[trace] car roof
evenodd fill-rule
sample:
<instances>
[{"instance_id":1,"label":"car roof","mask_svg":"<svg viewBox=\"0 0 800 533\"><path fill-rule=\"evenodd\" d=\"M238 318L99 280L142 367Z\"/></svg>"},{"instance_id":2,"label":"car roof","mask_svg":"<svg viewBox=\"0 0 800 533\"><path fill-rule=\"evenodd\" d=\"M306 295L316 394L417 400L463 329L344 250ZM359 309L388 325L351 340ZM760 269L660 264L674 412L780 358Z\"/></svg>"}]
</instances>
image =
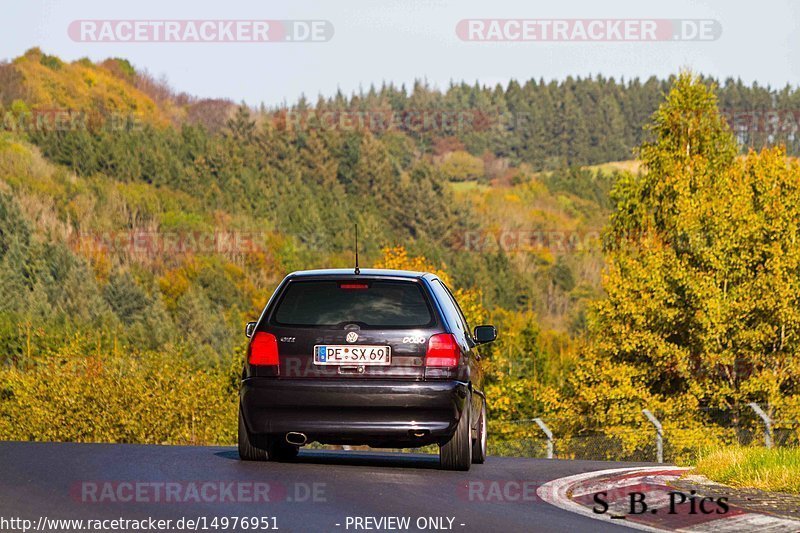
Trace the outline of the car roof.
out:
<instances>
[{"instance_id":1,"label":"car roof","mask_svg":"<svg viewBox=\"0 0 800 533\"><path fill-rule=\"evenodd\" d=\"M352 268L346 269L323 269L296 271L289 274L286 278L292 278L317 277L321 278L328 277L340 277L345 276L352 277L365 276L372 277L405 278L417 279L421 278L434 279L438 277L430 273L404 270L362 268L357 276Z\"/></svg>"}]
</instances>

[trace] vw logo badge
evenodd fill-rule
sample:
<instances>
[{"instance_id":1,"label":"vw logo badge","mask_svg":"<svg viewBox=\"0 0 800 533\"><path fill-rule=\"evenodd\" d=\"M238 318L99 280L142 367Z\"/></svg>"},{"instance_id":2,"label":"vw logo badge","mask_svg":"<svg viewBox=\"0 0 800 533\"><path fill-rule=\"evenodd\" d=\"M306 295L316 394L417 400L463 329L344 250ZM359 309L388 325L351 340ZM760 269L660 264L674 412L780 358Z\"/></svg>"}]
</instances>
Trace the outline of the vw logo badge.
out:
<instances>
[{"instance_id":1,"label":"vw logo badge","mask_svg":"<svg viewBox=\"0 0 800 533\"><path fill-rule=\"evenodd\" d=\"M346 336L346 341L350 343L355 343L358 339L358 335L356 332L350 331Z\"/></svg>"}]
</instances>

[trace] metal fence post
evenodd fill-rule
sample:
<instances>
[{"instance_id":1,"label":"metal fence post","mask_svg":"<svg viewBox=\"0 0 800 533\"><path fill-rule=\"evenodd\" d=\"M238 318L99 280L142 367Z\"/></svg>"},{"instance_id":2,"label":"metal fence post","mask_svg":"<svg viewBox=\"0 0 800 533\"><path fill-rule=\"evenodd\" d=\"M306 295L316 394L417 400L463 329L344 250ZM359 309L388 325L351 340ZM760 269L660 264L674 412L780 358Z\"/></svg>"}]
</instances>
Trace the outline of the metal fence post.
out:
<instances>
[{"instance_id":1,"label":"metal fence post","mask_svg":"<svg viewBox=\"0 0 800 533\"><path fill-rule=\"evenodd\" d=\"M547 438L547 458L552 459L554 454L553 435L552 431L548 427L541 418L532 419L541 429L545 434Z\"/></svg>"},{"instance_id":2,"label":"metal fence post","mask_svg":"<svg viewBox=\"0 0 800 533\"><path fill-rule=\"evenodd\" d=\"M656 429L656 438L657 460L658 463L663 463L663 429L661 424L659 420L647 409L643 409L643 413L654 426Z\"/></svg>"},{"instance_id":3,"label":"metal fence post","mask_svg":"<svg viewBox=\"0 0 800 533\"><path fill-rule=\"evenodd\" d=\"M765 444L766 448L772 448L773 443L772 434L772 421L768 415L763 411L757 403L753 402L748 404L759 417L763 420L765 427Z\"/></svg>"}]
</instances>

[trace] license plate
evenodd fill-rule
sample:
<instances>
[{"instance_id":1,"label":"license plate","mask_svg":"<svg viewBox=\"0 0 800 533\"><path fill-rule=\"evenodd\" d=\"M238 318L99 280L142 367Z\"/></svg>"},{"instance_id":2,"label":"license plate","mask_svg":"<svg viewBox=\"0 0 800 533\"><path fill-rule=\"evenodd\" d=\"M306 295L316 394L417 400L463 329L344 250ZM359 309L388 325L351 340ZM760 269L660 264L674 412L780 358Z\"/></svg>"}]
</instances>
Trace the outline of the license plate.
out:
<instances>
[{"instance_id":1,"label":"license plate","mask_svg":"<svg viewBox=\"0 0 800 533\"><path fill-rule=\"evenodd\" d=\"M320 365L341 365L345 364L368 365L391 365L391 350L389 346L371 345L318 345L314 347L314 363Z\"/></svg>"}]
</instances>

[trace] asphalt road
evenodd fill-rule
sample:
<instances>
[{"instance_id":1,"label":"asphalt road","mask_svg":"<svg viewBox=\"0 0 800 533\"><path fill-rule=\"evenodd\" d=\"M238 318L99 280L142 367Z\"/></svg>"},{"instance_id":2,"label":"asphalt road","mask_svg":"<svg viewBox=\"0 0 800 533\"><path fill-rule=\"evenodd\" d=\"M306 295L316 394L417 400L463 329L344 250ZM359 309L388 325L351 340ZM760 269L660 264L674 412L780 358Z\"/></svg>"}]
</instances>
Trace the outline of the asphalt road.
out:
<instances>
[{"instance_id":1,"label":"asphalt road","mask_svg":"<svg viewBox=\"0 0 800 533\"><path fill-rule=\"evenodd\" d=\"M0 442L0 518L49 519L170 519L174 530L176 520L198 520L198 531L223 530L223 517L228 517L228 531L232 531L233 517L265 517L269 520L257 523L277 526L280 531L365 531L388 530L397 523L370 521L388 517L407 517L409 531L435 530L474 532L514 531L632 531L566 512L537 499L534 490L545 481L582 472L643 464L488 457L485 465L474 465L470 473L438 471L438 457L428 455L304 450L293 463L262 463L240 462L234 448L134 445ZM61 530L76 530L74 524Z\"/></svg>"}]
</instances>

